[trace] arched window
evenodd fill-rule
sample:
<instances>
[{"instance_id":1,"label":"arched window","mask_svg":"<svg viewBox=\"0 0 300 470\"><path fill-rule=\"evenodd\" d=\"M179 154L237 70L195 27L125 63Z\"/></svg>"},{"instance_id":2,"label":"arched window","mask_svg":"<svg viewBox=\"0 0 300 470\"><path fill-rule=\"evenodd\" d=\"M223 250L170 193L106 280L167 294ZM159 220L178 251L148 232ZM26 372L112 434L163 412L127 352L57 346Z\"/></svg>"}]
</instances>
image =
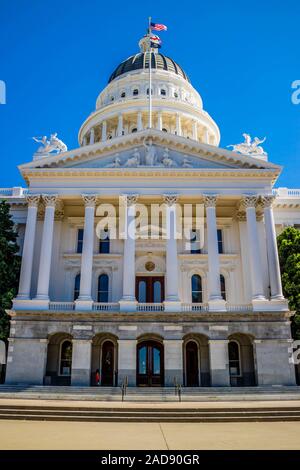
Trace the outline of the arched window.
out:
<instances>
[{"instance_id":1,"label":"arched window","mask_svg":"<svg viewBox=\"0 0 300 470\"><path fill-rule=\"evenodd\" d=\"M101 232L101 237L99 243L99 253L102 254L106 254L110 253L110 242L109 231L106 229Z\"/></svg>"},{"instance_id":2,"label":"arched window","mask_svg":"<svg viewBox=\"0 0 300 470\"><path fill-rule=\"evenodd\" d=\"M72 342L69 340L65 340L61 343L60 354L60 363L59 374L65 376L70 376L71 374L72 360Z\"/></svg>"},{"instance_id":3,"label":"arched window","mask_svg":"<svg viewBox=\"0 0 300 470\"><path fill-rule=\"evenodd\" d=\"M202 286L202 280L200 275L194 274L191 279L192 299L192 303L202 303L203 299Z\"/></svg>"},{"instance_id":4,"label":"arched window","mask_svg":"<svg viewBox=\"0 0 300 470\"><path fill-rule=\"evenodd\" d=\"M162 128L163 133L164 132L168 132L166 128Z\"/></svg>"},{"instance_id":5,"label":"arched window","mask_svg":"<svg viewBox=\"0 0 300 470\"><path fill-rule=\"evenodd\" d=\"M162 96L166 96L166 90L165 89L161 89L160 92L160 93Z\"/></svg>"},{"instance_id":6,"label":"arched window","mask_svg":"<svg viewBox=\"0 0 300 470\"><path fill-rule=\"evenodd\" d=\"M74 302L79 297L80 287L80 274L77 274L75 278L74 287Z\"/></svg>"},{"instance_id":7,"label":"arched window","mask_svg":"<svg viewBox=\"0 0 300 470\"><path fill-rule=\"evenodd\" d=\"M125 98L126 97L126 93L124 92L121 93L121 98Z\"/></svg>"},{"instance_id":8,"label":"arched window","mask_svg":"<svg viewBox=\"0 0 300 470\"><path fill-rule=\"evenodd\" d=\"M226 290L225 279L223 275L221 273L220 278L220 285L221 295L224 301L225 299L226 301Z\"/></svg>"},{"instance_id":9,"label":"arched window","mask_svg":"<svg viewBox=\"0 0 300 470\"><path fill-rule=\"evenodd\" d=\"M108 302L109 280L108 275L104 274L101 274L98 279L98 302L100 302L104 303Z\"/></svg>"},{"instance_id":10,"label":"arched window","mask_svg":"<svg viewBox=\"0 0 300 470\"><path fill-rule=\"evenodd\" d=\"M230 376L232 377L239 376L241 375L240 356L239 344L235 341L229 341L228 345L229 361L229 368Z\"/></svg>"},{"instance_id":11,"label":"arched window","mask_svg":"<svg viewBox=\"0 0 300 470\"><path fill-rule=\"evenodd\" d=\"M133 133L137 132L137 128L133 128L131 132Z\"/></svg>"},{"instance_id":12,"label":"arched window","mask_svg":"<svg viewBox=\"0 0 300 470\"><path fill-rule=\"evenodd\" d=\"M176 92L174 92L174 97L177 98L178 98L178 93Z\"/></svg>"},{"instance_id":13,"label":"arched window","mask_svg":"<svg viewBox=\"0 0 300 470\"><path fill-rule=\"evenodd\" d=\"M139 94L139 90L138 89L134 89L133 92L133 96L137 96Z\"/></svg>"}]
</instances>

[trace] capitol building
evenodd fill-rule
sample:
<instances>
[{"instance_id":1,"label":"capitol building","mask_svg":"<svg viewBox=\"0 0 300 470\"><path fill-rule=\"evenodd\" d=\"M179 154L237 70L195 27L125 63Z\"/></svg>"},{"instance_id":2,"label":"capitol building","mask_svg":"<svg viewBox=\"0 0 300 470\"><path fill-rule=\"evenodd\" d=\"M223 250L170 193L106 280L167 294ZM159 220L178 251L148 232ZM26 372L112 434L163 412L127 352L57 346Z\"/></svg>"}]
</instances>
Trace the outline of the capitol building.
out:
<instances>
[{"instance_id":1,"label":"capitol building","mask_svg":"<svg viewBox=\"0 0 300 470\"><path fill-rule=\"evenodd\" d=\"M18 166L27 187L0 188L0 197L7 200L18 231L22 260L19 289L10 312L11 321L6 376L6 384L97 386L97 370L100 386L119 386L126 381L129 386L172 386L176 383L188 387L295 385L295 370L291 359L292 343L290 327L291 313L282 292L276 237L288 224L300 227L300 190L273 188L283 168L270 162L262 142L245 134L245 142L231 149L219 147L220 131L217 124L204 108L201 96L194 88L186 72L172 59L155 50L149 54L140 41L141 50L118 65L97 98L95 109L80 127L77 148L69 150L54 133L49 140L42 138L30 162ZM187 223L188 228L179 234L182 220Z\"/></svg>"}]
</instances>

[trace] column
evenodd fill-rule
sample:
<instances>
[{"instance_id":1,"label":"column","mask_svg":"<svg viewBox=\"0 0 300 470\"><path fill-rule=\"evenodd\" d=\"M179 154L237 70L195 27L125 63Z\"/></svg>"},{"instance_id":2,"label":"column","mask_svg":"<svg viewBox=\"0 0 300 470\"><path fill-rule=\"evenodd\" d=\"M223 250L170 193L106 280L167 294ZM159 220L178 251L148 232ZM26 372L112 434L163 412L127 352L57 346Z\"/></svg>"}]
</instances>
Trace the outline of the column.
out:
<instances>
[{"instance_id":1,"label":"column","mask_svg":"<svg viewBox=\"0 0 300 470\"><path fill-rule=\"evenodd\" d=\"M198 140L198 128L197 121L195 120L193 120L192 125L192 137L194 140Z\"/></svg>"},{"instance_id":2,"label":"column","mask_svg":"<svg viewBox=\"0 0 300 470\"><path fill-rule=\"evenodd\" d=\"M204 128L204 143L209 144L209 132L207 128Z\"/></svg>"},{"instance_id":3,"label":"column","mask_svg":"<svg viewBox=\"0 0 300 470\"><path fill-rule=\"evenodd\" d=\"M142 114L142 113L140 110L137 115L137 131L142 131L143 129Z\"/></svg>"},{"instance_id":4,"label":"column","mask_svg":"<svg viewBox=\"0 0 300 470\"><path fill-rule=\"evenodd\" d=\"M87 144L87 138L86 135L83 139L82 144L82 146L86 146Z\"/></svg>"},{"instance_id":5,"label":"column","mask_svg":"<svg viewBox=\"0 0 300 470\"><path fill-rule=\"evenodd\" d=\"M106 121L103 121L102 124L102 134L101 138L102 142L107 140L107 125Z\"/></svg>"},{"instance_id":6,"label":"column","mask_svg":"<svg viewBox=\"0 0 300 470\"><path fill-rule=\"evenodd\" d=\"M118 137L123 135L123 115L121 114L118 115L118 120L117 135Z\"/></svg>"},{"instance_id":7,"label":"column","mask_svg":"<svg viewBox=\"0 0 300 470\"><path fill-rule=\"evenodd\" d=\"M178 278L178 255L177 251L176 226L177 222L176 215L176 207L178 196L176 195L164 195L164 202L166 205L166 233L167 237L166 244L166 279L165 286L166 284L165 307L165 311L180 311L181 305L179 297Z\"/></svg>"},{"instance_id":8,"label":"column","mask_svg":"<svg viewBox=\"0 0 300 470\"><path fill-rule=\"evenodd\" d=\"M90 139L89 143L90 145L94 144L95 140L95 132L93 127L90 131Z\"/></svg>"},{"instance_id":9,"label":"column","mask_svg":"<svg viewBox=\"0 0 300 470\"><path fill-rule=\"evenodd\" d=\"M127 377L129 386L136 386L136 352L137 350L136 339L119 339L118 342L118 386L121 386L126 376Z\"/></svg>"},{"instance_id":10,"label":"column","mask_svg":"<svg viewBox=\"0 0 300 470\"><path fill-rule=\"evenodd\" d=\"M217 197L209 195L203 197L206 210L207 237L208 255L208 296L209 310L214 311L226 311L226 304L221 295L220 284L220 268L218 246L216 214L216 207Z\"/></svg>"},{"instance_id":11,"label":"column","mask_svg":"<svg viewBox=\"0 0 300 470\"><path fill-rule=\"evenodd\" d=\"M43 227L41 247L38 279L37 288L37 293L35 299L40 301L42 303L49 303L49 287L53 240L54 224L55 209L57 201L57 195L45 195L42 197L45 204L45 213Z\"/></svg>"},{"instance_id":12,"label":"column","mask_svg":"<svg viewBox=\"0 0 300 470\"><path fill-rule=\"evenodd\" d=\"M181 119L179 114L177 112L176 117L176 134L179 136L181 136Z\"/></svg>"},{"instance_id":13,"label":"column","mask_svg":"<svg viewBox=\"0 0 300 470\"><path fill-rule=\"evenodd\" d=\"M40 198L39 194L34 196L27 196L26 199L28 205L26 226L25 233L23 249L21 269L20 275L19 288L17 299L30 299L30 293L32 273L33 257L34 254L35 238L37 217L38 205Z\"/></svg>"},{"instance_id":14,"label":"column","mask_svg":"<svg viewBox=\"0 0 300 470\"><path fill-rule=\"evenodd\" d=\"M135 311L136 307L135 286L135 207L138 197L137 195L127 195L125 198L126 207L125 208L126 216L125 225L126 229L124 243L123 268L123 295L120 304L120 309L124 311Z\"/></svg>"},{"instance_id":15,"label":"column","mask_svg":"<svg viewBox=\"0 0 300 470\"><path fill-rule=\"evenodd\" d=\"M162 131L163 126L162 119L162 112L160 111L158 112L157 121L157 129L161 131Z\"/></svg>"},{"instance_id":16,"label":"column","mask_svg":"<svg viewBox=\"0 0 300 470\"><path fill-rule=\"evenodd\" d=\"M95 195L82 195L85 206L85 213L84 228L83 243L81 259L81 266L80 289L79 296L76 302L76 309L87 310L91 309L93 300L91 295L92 285L93 252L94 250L94 219L96 200L97 199Z\"/></svg>"},{"instance_id":17,"label":"column","mask_svg":"<svg viewBox=\"0 0 300 470\"><path fill-rule=\"evenodd\" d=\"M266 300L264 294L262 271L260 252L259 245L259 240L257 227L256 214L256 206L258 200L256 196L247 196L243 198L241 205L246 211L246 215L247 235L249 255L251 277L252 295L252 301Z\"/></svg>"},{"instance_id":18,"label":"column","mask_svg":"<svg viewBox=\"0 0 300 470\"><path fill-rule=\"evenodd\" d=\"M215 387L220 386L230 386L229 364L228 345L228 340L220 339L210 339L209 342L210 368L211 380L211 386Z\"/></svg>"},{"instance_id":19,"label":"column","mask_svg":"<svg viewBox=\"0 0 300 470\"><path fill-rule=\"evenodd\" d=\"M183 348L182 343L184 342L180 339L164 339L164 355L165 377L165 386L174 386L174 378L177 383L182 385L183 381Z\"/></svg>"},{"instance_id":20,"label":"column","mask_svg":"<svg viewBox=\"0 0 300 470\"><path fill-rule=\"evenodd\" d=\"M275 196L262 196L261 199L261 203L264 210L264 215L266 238L267 247L268 263L270 283L271 293L271 300L284 300L282 289L281 277L278 253L276 235L272 205L273 201L275 200Z\"/></svg>"},{"instance_id":21,"label":"column","mask_svg":"<svg viewBox=\"0 0 300 470\"><path fill-rule=\"evenodd\" d=\"M72 344L72 362L71 381L71 385L76 386L90 386L91 382L91 360L92 344L92 340L88 339L73 339Z\"/></svg>"},{"instance_id":22,"label":"column","mask_svg":"<svg viewBox=\"0 0 300 470\"><path fill-rule=\"evenodd\" d=\"M295 385L295 369L294 365L291 361L290 347L292 351L293 340L289 339L258 339L254 341L254 349L257 379L257 383L259 386L270 385ZM271 328L277 328L271 324Z\"/></svg>"}]
</instances>

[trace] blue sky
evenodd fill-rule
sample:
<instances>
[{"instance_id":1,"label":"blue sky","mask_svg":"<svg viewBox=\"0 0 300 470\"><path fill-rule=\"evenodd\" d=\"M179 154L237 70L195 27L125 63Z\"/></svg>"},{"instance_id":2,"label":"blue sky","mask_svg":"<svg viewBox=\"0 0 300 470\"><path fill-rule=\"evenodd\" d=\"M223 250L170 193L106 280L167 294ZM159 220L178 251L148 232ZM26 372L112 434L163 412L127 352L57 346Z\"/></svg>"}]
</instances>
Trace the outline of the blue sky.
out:
<instances>
[{"instance_id":1,"label":"blue sky","mask_svg":"<svg viewBox=\"0 0 300 470\"><path fill-rule=\"evenodd\" d=\"M77 146L77 136L80 125L94 108L97 95L105 86L109 76L117 64L138 50L137 42L145 31L148 16L152 15L154 20L168 25L168 32L160 34L163 41L162 53L170 56L182 66L203 98L204 106L221 128L221 147L241 141L243 131L259 137L267 136L266 148L270 160L284 166L284 171L276 185L300 188L300 105L293 105L291 83L300 78L300 35L299 30L300 0L251 0L216 0L211 2L167 0L159 2L84 0L0 0L0 79L7 83L7 105L0 105L0 151L1 161L0 188L24 184L16 165L30 161L37 145L30 139L34 135L48 135L55 130L71 149Z\"/></svg>"}]
</instances>

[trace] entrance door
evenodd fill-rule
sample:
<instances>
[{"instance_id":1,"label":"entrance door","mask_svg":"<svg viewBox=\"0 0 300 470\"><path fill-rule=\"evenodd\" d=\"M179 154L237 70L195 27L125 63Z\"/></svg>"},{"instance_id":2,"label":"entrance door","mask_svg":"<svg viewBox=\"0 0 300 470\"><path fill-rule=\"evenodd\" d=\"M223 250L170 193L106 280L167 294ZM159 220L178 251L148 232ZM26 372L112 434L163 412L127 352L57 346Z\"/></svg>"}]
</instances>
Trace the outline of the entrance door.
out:
<instances>
[{"instance_id":1,"label":"entrance door","mask_svg":"<svg viewBox=\"0 0 300 470\"><path fill-rule=\"evenodd\" d=\"M136 279L136 297L139 303L160 303L164 301L164 276L138 276Z\"/></svg>"},{"instance_id":2,"label":"entrance door","mask_svg":"<svg viewBox=\"0 0 300 470\"><path fill-rule=\"evenodd\" d=\"M113 386L114 384L114 344L110 341L105 341L102 347L101 371L101 385L104 386Z\"/></svg>"},{"instance_id":3,"label":"entrance door","mask_svg":"<svg viewBox=\"0 0 300 470\"><path fill-rule=\"evenodd\" d=\"M194 341L189 341L186 345L186 385L190 387L198 387L199 385L199 370L198 351L198 347L196 342Z\"/></svg>"},{"instance_id":4,"label":"entrance door","mask_svg":"<svg viewBox=\"0 0 300 470\"><path fill-rule=\"evenodd\" d=\"M163 345L157 342L153 341L147 341L139 344L137 348L137 386L163 386L163 373L164 369L163 352Z\"/></svg>"}]
</instances>

